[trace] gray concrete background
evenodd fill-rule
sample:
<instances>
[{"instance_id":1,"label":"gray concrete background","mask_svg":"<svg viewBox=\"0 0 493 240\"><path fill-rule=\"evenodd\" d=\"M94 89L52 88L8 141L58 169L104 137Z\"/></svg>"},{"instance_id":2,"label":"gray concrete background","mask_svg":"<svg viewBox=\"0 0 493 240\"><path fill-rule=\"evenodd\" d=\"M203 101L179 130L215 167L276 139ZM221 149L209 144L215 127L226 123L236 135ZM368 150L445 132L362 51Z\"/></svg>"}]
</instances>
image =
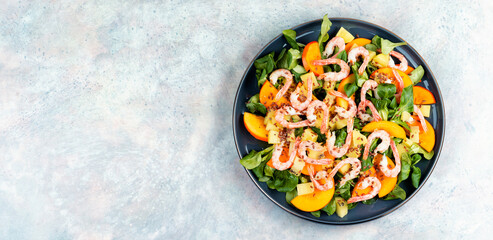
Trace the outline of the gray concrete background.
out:
<instances>
[{"instance_id":1,"label":"gray concrete background","mask_svg":"<svg viewBox=\"0 0 493 240\"><path fill-rule=\"evenodd\" d=\"M390 238L406 239L448 237L486 239L492 232L493 212L491 132L492 72L492 4L488 1L291 1L267 2L258 0L244 1L75 1L4 1L0 8L0 239L214 239L218 238L261 239L333 238L337 239ZM447 116L446 140L440 160L428 182L414 198L397 211L377 220L353 226L330 226L312 223L293 216L277 207L260 193L244 172L235 150L231 125L232 103L240 78L251 60L264 45L283 30L304 22L322 17L326 12L331 17L350 17L372 22L390 29L414 46L426 60L437 78L444 97Z\"/></svg>"}]
</instances>

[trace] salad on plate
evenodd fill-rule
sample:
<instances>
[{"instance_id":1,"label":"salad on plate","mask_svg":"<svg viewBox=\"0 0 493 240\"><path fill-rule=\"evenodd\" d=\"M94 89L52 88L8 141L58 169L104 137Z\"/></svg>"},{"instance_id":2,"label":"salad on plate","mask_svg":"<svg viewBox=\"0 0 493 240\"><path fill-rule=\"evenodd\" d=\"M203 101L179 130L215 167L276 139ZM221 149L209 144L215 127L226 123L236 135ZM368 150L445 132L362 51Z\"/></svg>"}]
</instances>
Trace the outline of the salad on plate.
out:
<instances>
[{"instance_id":1,"label":"salad on plate","mask_svg":"<svg viewBox=\"0 0 493 240\"><path fill-rule=\"evenodd\" d=\"M272 52L254 61L260 91L246 102L247 111L243 116L244 125L250 134L258 140L267 142L272 145L260 151L253 150L239 161L246 168L252 171L260 182L265 182L269 188L286 193L286 201L301 211L310 212L317 217L323 212L329 215L336 213L341 218L359 203L370 205L376 202L406 198L406 193L398 184L409 180L416 189L420 185L421 170L416 164L424 159L429 160L434 156L435 131L426 118L430 116L431 105L436 102L432 93L424 87L417 86L424 74L423 66L412 67L399 51L399 46L406 45L406 42L394 43L376 35L371 39L354 37L348 30L341 27L335 36L329 37L328 32L331 26L330 20L324 15L318 40L305 44L296 41L296 32L292 30L282 31L287 43L280 53Z\"/></svg>"}]
</instances>

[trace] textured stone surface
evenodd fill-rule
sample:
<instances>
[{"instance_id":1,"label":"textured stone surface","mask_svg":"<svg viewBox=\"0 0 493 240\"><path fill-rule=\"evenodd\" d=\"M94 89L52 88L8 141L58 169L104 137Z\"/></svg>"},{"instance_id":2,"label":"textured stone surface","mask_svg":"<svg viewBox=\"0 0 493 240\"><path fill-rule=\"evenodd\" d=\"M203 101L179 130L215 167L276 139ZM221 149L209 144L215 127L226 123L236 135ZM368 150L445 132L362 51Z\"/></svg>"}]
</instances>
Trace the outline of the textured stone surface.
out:
<instances>
[{"instance_id":1,"label":"textured stone surface","mask_svg":"<svg viewBox=\"0 0 493 240\"><path fill-rule=\"evenodd\" d=\"M0 239L118 239L289 238L318 237L342 239L383 238L434 238L444 235L454 238L485 238L492 233L493 211L491 184L492 153L490 119L493 115L488 105L492 100L492 4L488 1L401 1L391 2L380 0L363 3L352 1L285 1L278 3L253 0L244 2L212 1L46 1L3 1L0 9ZM397 211L381 219L353 226L329 226L313 223L294 217L276 206L260 193L244 172L235 150L231 125L232 105L237 86L246 67L262 46L286 28L321 17L325 12L334 17L351 17L376 23L390 29L413 45L427 61L437 77L445 100L447 119L446 139L440 160L428 182L414 198Z\"/></svg>"}]
</instances>

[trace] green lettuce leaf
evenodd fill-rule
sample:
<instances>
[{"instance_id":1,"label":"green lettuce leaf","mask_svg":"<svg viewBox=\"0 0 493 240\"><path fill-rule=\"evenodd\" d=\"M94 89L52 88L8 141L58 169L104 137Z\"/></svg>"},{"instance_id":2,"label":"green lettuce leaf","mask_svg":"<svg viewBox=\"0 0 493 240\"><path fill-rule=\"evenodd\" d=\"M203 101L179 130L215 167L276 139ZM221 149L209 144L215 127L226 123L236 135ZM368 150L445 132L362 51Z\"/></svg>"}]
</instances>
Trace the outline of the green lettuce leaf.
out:
<instances>
[{"instance_id":1,"label":"green lettuce leaf","mask_svg":"<svg viewBox=\"0 0 493 240\"><path fill-rule=\"evenodd\" d=\"M282 31L283 34L288 43L292 46L291 47L297 50L299 50L299 47L297 42L296 41L296 31L289 29Z\"/></svg>"},{"instance_id":2,"label":"green lettuce leaf","mask_svg":"<svg viewBox=\"0 0 493 240\"><path fill-rule=\"evenodd\" d=\"M428 160L430 160L433 156L434 155L434 151L428 152L421 147L416 143L414 143L409 149L408 154L414 154L419 153L423 154L424 158Z\"/></svg>"},{"instance_id":3,"label":"green lettuce leaf","mask_svg":"<svg viewBox=\"0 0 493 240\"><path fill-rule=\"evenodd\" d=\"M251 150L250 153L241 159L240 162L244 167L250 170L255 168L260 165L262 161L262 157L260 153L259 155L255 150Z\"/></svg>"},{"instance_id":4,"label":"green lettuce leaf","mask_svg":"<svg viewBox=\"0 0 493 240\"><path fill-rule=\"evenodd\" d=\"M394 120L401 117L402 113L405 111L410 112L410 113L414 111L413 92L413 86L411 85L403 89L401 96L400 103L397 109L392 118L392 120Z\"/></svg>"},{"instance_id":5,"label":"green lettuce leaf","mask_svg":"<svg viewBox=\"0 0 493 240\"><path fill-rule=\"evenodd\" d=\"M421 176L421 169L419 167L413 166L412 167L412 172L411 176L412 184L415 188L418 188Z\"/></svg>"},{"instance_id":6,"label":"green lettuce leaf","mask_svg":"<svg viewBox=\"0 0 493 240\"><path fill-rule=\"evenodd\" d=\"M297 176L292 174L287 170L281 171L277 171L277 169L274 173L274 182L273 187L280 192L287 192L291 191L297 187L298 181L299 180Z\"/></svg>"},{"instance_id":7,"label":"green lettuce leaf","mask_svg":"<svg viewBox=\"0 0 493 240\"><path fill-rule=\"evenodd\" d=\"M333 197L329 203L323 208L321 210L327 213L328 216L329 214L329 216L335 213L336 209L335 197Z\"/></svg>"},{"instance_id":8,"label":"green lettuce leaf","mask_svg":"<svg viewBox=\"0 0 493 240\"><path fill-rule=\"evenodd\" d=\"M353 180L347 182L342 186L338 186L340 187L336 189L335 194L347 200L351 197L351 190L350 192L351 185L353 182Z\"/></svg>"},{"instance_id":9,"label":"green lettuce leaf","mask_svg":"<svg viewBox=\"0 0 493 240\"><path fill-rule=\"evenodd\" d=\"M322 212L318 211L315 211L310 213L312 214L312 215L318 218L319 216L320 218L320 213Z\"/></svg>"},{"instance_id":10,"label":"green lettuce leaf","mask_svg":"<svg viewBox=\"0 0 493 240\"><path fill-rule=\"evenodd\" d=\"M404 45L408 44L406 42L394 43L386 39L381 39L381 50L383 54L389 54L395 47Z\"/></svg>"},{"instance_id":11,"label":"green lettuce leaf","mask_svg":"<svg viewBox=\"0 0 493 240\"><path fill-rule=\"evenodd\" d=\"M413 83L413 85L417 84L422 78L423 77L425 72L424 71L423 67L420 65L409 74L409 76Z\"/></svg>"},{"instance_id":12,"label":"green lettuce leaf","mask_svg":"<svg viewBox=\"0 0 493 240\"><path fill-rule=\"evenodd\" d=\"M255 94L257 95L252 96L246 104L246 106L249 111L250 112L254 114L258 112L260 114L265 116L265 115L267 111L265 106L261 103L260 102L259 98L259 94Z\"/></svg>"},{"instance_id":13,"label":"green lettuce leaf","mask_svg":"<svg viewBox=\"0 0 493 240\"><path fill-rule=\"evenodd\" d=\"M329 31L332 24L330 20L328 18L326 13L323 17L321 26L321 30L317 41L319 45L320 50L321 54L324 50L324 46L323 46L326 41L328 41L329 37L328 33L327 32Z\"/></svg>"},{"instance_id":14,"label":"green lettuce leaf","mask_svg":"<svg viewBox=\"0 0 493 240\"><path fill-rule=\"evenodd\" d=\"M262 162L262 157L265 155L269 154L273 150L274 146L271 146L267 148L259 152L258 152L254 150L250 151L251 152L241 159L240 158L240 163L246 168L250 170L251 170L259 166Z\"/></svg>"},{"instance_id":15,"label":"green lettuce leaf","mask_svg":"<svg viewBox=\"0 0 493 240\"><path fill-rule=\"evenodd\" d=\"M411 160L407 152L400 155L401 161L401 170L398 176L398 184L403 181L405 180L409 177L411 165Z\"/></svg>"},{"instance_id":16,"label":"green lettuce leaf","mask_svg":"<svg viewBox=\"0 0 493 240\"><path fill-rule=\"evenodd\" d=\"M275 52L271 52L263 57L256 60L255 59L254 65L256 69L256 75L258 82L258 86L261 86L265 81L267 77L267 75L271 73L276 66L276 62L274 60L274 56Z\"/></svg>"},{"instance_id":17,"label":"green lettuce leaf","mask_svg":"<svg viewBox=\"0 0 493 240\"><path fill-rule=\"evenodd\" d=\"M364 47L369 51L371 51L376 52L378 48L377 47L375 44L371 43L370 44L366 44Z\"/></svg>"},{"instance_id":18,"label":"green lettuce leaf","mask_svg":"<svg viewBox=\"0 0 493 240\"><path fill-rule=\"evenodd\" d=\"M277 65L279 68L283 68L291 70L298 66L298 59L301 59L301 53L299 50L291 48L292 49L289 49L277 63Z\"/></svg>"},{"instance_id":19,"label":"green lettuce leaf","mask_svg":"<svg viewBox=\"0 0 493 240\"><path fill-rule=\"evenodd\" d=\"M359 88L356 83L357 82L352 82L354 83L349 83L344 86L344 90L347 96L350 97L356 92Z\"/></svg>"},{"instance_id":20,"label":"green lettuce leaf","mask_svg":"<svg viewBox=\"0 0 493 240\"><path fill-rule=\"evenodd\" d=\"M372 43L376 48L377 49L381 48L381 38L377 35L375 35L372 39L371 45Z\"/></svg>"},{"instance_id":21,"label":"green lettuce leaf","mask_svg":"<svg viewBox=\"0 0 493 240\"><path fill-rule=\"evenodd\" d=\"M374 51L377 49L381 49L382 53L388 55L395 47L400 46L408 44L404 42L396 43L394 43L386 39L384 39L380 37L377 35L375 35L372 39L372 43L370 43L374 46L369 46L370 49L375 49Z\"/></svg>"},{"instance_id":22,"label":"green lettuce leaf","mask_svg":"<svg viewBox=\"0 0 493 240\"><path fill-rule=\"evenodd\" d=\"M377 92L378 96L382 99L388 98L391 99L395 95L396 91L396 87L394 84L390 84L382 83L384 84L379 84L377 87ZM390 104L390 99L389 101Z\"/></svg>"},{"instance_id":23,"label":"green lettuce leaf","mask_svg":"<svg viewBox=\"0 0 493 240\"><path fill-rule=\"evenodd\" d=\"M292 205L291 202L297 195L297 192L296 188L288 192L286 192L286 202L291 205Z\"/></svg>"},{"instance_id":24,"label":"green lettuce leaf","mask_svg":"<svg viewBox=\"0 0 493 240\"><path fill-rule=\"evenodd\" d=\"M406 192L398 185L396 185L392 191L383 199L386 200L391 200L398 199L405 200L406 196Z\"/></svg>"},{"instance_id":25,"label":"green lettuce leaf","mask_svg":"<svg viewBox=\"0 0 493 240\"><path fill-rule=\"evenodd\" d=\"M396 118L390 121L396 123L409 131L410 131L410 128L408 124L400 119L401 118Z\"/></svg>"}]
</instances>

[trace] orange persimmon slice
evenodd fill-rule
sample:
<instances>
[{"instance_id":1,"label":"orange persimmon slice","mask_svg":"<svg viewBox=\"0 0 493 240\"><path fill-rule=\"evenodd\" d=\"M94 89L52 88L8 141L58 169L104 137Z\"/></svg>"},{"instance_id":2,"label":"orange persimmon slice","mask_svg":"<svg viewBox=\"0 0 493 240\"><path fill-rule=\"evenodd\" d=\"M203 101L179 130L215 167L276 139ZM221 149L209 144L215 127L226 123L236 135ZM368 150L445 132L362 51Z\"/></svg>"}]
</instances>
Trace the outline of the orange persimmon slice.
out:
<instances>
[{"instance_id":1,"label":"orange persimmon slice","mask_svg":"<svg viewBox=\"0 0 493 240\"><path fill-rule=\"evenodd\" d=\"M268 132L264 123L264 117L255 115L251 113L245 112L243 118L245 127L252 136L259 140L264 141L268 141Z\"/></svg>"},{"instance_id":2,"label":"orange persimmon slice","mask_svg":"<svg viewBox=\"0 0 493 240\"><path fill-rule=\"evenodd\" d=\"M286 97L281 97L278 101L274 101L275 96L277 95L278 91L268 80L266 80L261 89L259 95L259 99L262 104L267 108L271 107L272 106L280 106L284 105L289 104L289 102Z\"/></svg>"},{"instance_id":3,"label":"orange persimmon slice","mask_svg":"<svg viewBox=\"0 0 493 240\"><path fill-rule=\"evenodd\" d=\"M437 102L436 101L433 94L428 90L427 89L420 86L414 86L413 88L413 92L414 104L418 105L427 104L434 104Z\"/></svg>"},{"instance_id":4,"label":"orange persimmon slice","mask_svg":"<svg viewBox=\"0 0 493 240\"><path fill-rule=\"evenodd\" d=\"M306 71L311 71L317 76L324 73L323 66L316 66L311 63L315 60L321 60L321 55L319 45L317 41L313 41L313 42L308 43L305 47L302 54L302 62L304 67Z\"/></svg>"},{"instance_id":5,"label":"orange persimmon slice","mask_svg":"<svg viewBox=\"0 0 493 240\"><path fill-rule=\"evenodd\" d=\"M346 44L345 49L348 54L349 52L349 51L354 44L356 44L358 46L363 46L367 44L371 43L371 41L370 39L362 38L356 38L349 42L350 43Z\"/></svg>"}]
</instances>

